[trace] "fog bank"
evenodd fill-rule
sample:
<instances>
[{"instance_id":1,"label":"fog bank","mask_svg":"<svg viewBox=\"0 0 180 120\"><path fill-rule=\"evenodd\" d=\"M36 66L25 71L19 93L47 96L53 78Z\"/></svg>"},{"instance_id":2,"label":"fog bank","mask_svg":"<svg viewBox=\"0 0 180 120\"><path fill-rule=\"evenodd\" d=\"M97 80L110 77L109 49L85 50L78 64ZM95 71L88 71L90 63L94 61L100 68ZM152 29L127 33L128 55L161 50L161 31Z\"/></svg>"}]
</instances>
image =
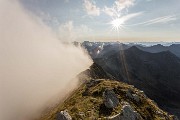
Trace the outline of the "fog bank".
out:
<instances>
[{"instance_id":1,"label":"fog bank","mask_svg":"<svg viewBox=\"0 0 180 120\"><path fill-rule=\"evenodd\" d=\"M27 11L15 0L0 0L0 64L0 120L28 120L37 115L37 113L41 112L42 108L46 107L47 103L57 96L61 99L63 97L71 90L76 87L77 80L73 79L77 74L86 69L91 65L91 61L87 55L79 48L72 46L68 45L64 45L59 41L55 35L47 26L43 24L40 19ZM68 85L71 83L71 86Z\"/></svg>"}]
</instances>

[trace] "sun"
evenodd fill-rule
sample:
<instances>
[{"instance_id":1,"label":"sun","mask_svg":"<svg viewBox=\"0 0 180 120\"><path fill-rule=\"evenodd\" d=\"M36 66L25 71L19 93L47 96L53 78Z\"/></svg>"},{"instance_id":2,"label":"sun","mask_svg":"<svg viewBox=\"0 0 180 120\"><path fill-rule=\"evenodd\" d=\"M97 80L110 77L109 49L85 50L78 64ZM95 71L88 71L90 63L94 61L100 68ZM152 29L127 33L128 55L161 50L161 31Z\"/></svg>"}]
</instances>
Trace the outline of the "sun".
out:
<instances>
[{"instance_id":1,"label":"sun","mask_svg":"<svg viewBox=\"0 0 180 120\"><path fill-rule=\"evenodd\" d=\"M112 25L112 29L116 30L117 31L118 31L124 27L123 25L125 21L123 18L117 18L113 19L110 23Z\"/></svg>"}]
</instances>

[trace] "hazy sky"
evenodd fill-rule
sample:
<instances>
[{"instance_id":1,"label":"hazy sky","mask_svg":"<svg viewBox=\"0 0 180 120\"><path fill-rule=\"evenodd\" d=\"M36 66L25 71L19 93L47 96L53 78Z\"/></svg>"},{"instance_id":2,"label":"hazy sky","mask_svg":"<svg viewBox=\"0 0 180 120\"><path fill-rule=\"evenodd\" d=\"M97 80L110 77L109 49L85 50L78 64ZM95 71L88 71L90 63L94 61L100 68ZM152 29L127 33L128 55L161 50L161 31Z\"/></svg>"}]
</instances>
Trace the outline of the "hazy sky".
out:
<instances>
[{"instance_id":1,"label":"hazy sky","mask_svg":"<svg viewBox=\"0 0 180 120\"><path fill-rule=\"evenodd\" d=\"M60 36L59 39L63 39L65 38L73 41L74 40L80 41L84 40L107 41L111 40L116 41L164 41L180 41L180 0L21 0L24 7L43 19L43 21L47 24Z\"/></svg>"}]
</instances>

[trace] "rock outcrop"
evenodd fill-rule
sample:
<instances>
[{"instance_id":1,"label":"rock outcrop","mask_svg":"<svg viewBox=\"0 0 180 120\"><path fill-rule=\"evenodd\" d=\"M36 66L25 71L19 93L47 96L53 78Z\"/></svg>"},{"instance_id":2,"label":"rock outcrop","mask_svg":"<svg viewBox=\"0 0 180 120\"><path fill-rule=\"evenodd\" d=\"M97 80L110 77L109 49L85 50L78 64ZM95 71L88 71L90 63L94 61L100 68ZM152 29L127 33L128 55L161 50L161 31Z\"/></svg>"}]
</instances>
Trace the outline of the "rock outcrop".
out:
<instances>
[{"instance_id":1,"label":"rock outcrop","mask_svg":"<svg viewBox=\"0 0 180 120\"><path fill-rule=\"evenodd\" d=\"M119 101L116 94L115 94L113 90L106 89L103 93L103 99L104 103L107 108L115 108L117 105L118 107Z\"/></svg>"},{"instance_id":2,"label":"rock outcrop","mask_svg":"<svg viewBox=\"0 0 180 120\"><path fill-rule=\"evenodd\" d=\"M124 105L122 108L122 112L114 116L110 117L109 116L109 120L142 120L144 119L140 116L139 112L138 114L136 110L135 112L132 107L131 108L130 104L126 104L128 105Z\"/></svg>"},{"instance_id":3,"label":"rock outcrop","mask_svg":"<svg viewBox=\"0 0 180 120\"><path fill-rule=\"evenodd\" d=\"M133 94L131 90L129 90L126 92L126 96L131 99L136 101L137 103L140 102L140 99L138 95L134 93Z\"/></svg>"},{"instance_id":4,"label":"rock outcrop","mask_svg":"<svg viewBox=\"0 0 180 120\"><path fill-rule=\"evenodd\" d=\"M162 110L147 97L142 92L131 85L126 84L124 83L111 80L99 79L94 79L89 81L88 81L80 86L67 100L65 100L63 104L59 104L55 109L50 111L50 112L40 120L73 120L71 119L78 120L102 120L106 119L113 120L178 120L172 115L170 115ZM141 101L139 102L137 104L137 101ZM85 95L83 94L86 93Z\"/></svg>"},{"instance_id":5,"label":"rock outcrop","mask_svg":"<svg viewBox=\"0 0 180 120\"><path fill-rule=\"evenodd\" d=\"M59 112L57 115L57 119L55 120L72 120L72 118L67 111L68 110L66 110Z\"/></svg>"}]
</instances>

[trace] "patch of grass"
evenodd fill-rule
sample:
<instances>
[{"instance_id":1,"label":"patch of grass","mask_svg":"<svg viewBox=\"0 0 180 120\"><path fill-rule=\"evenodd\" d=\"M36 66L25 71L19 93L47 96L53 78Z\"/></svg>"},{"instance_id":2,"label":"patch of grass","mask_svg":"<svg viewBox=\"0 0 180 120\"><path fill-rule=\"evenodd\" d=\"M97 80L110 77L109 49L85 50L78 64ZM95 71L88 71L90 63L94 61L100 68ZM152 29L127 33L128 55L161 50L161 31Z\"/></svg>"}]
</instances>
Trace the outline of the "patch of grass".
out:
<instances>
[{"instance_id":1,"label":"patch of grass","mask_svg":"<svg viewBox=\"0 0 180 120\"><path fill-rule=\"evenodd\" d=\"M88 88L87 88L86 84L81 85L73 94L73 95L66 100L65 100L63 104L60 104L46 115L41 118L40 120L55 120L56 118L56 114L61 111L66 109L73 119L74 120L78 120L82 119L84 120L93 119L92 117L98 118L101 119L105 119L105 117L112 116L117 114L121 112L122 106L122 104L119 104L116 108L112 109L107 109L103 103L102 93L103 95L104 90L108 88L113 90L117 96L120 102L128 102L133 108L135 110L145 119L148 120L172 120L172 117L168 115L168 114L157 107L153 102L137 89L130 85L120 82L108 80L101 80L100 82ZM126 91L128 91L129 90L133 91L132 92L137 94L140 98L140 102L138 103L135 101L131 99L126 96ZM85 118L80 115L80 112L84 114ZM160 112L158 114L157 110L158 111ZM85 96L84 92L86 92Z\"/></svg>"}]
</instances>

